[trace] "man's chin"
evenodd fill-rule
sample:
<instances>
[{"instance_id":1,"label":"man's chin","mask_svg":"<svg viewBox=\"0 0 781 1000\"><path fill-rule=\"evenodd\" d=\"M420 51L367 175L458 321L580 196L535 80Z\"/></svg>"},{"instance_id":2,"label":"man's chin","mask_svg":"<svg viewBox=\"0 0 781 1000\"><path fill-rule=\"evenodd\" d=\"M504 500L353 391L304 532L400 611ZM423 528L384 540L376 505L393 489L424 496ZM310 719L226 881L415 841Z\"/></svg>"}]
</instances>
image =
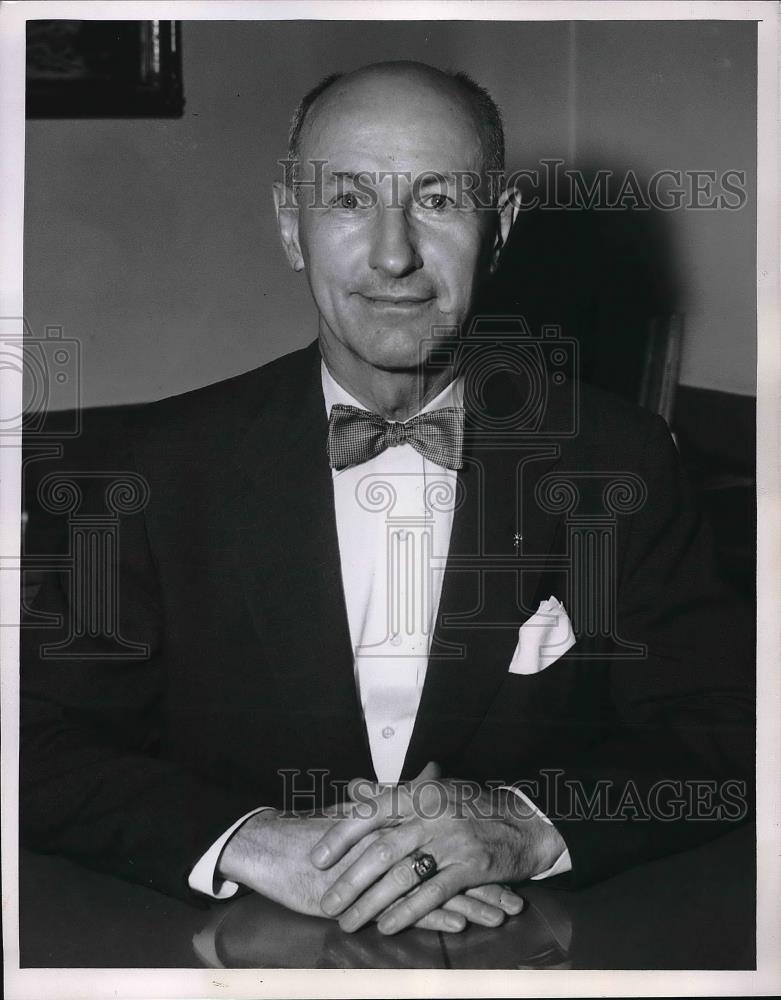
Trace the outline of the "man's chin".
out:
<instances>
[{"instance_id":1,"label":"man's chin","mask_svg":"<svg viewBox=\"0 0 781 1000\"><path fill-rule=\"evenodd\" d=\"M354 360L366 364L379 371L398 374L418 372L425 366L433 350L442 344L442 336L434 337L434 331L438 328L427 322L412 324L389 324L363 325L360 320L352 322L339 333L332 332L332 328L326 327L326 334L321 327L321 337L338 354L344 352L352 356Z\"/></svg>"},{"instance_id":2,"label":"man's chin","mask_svg":"<svg viewBox=\"0 0 781 1000\"><path fill-rule=\"evenodd\" d=\"M376 368L383 371L400 373L418 371L424 366L434 346L434 340L429 330L411 334L394 330L379 330L373 337L365 356L367 360Z\"/></svg>"}]
</instances>

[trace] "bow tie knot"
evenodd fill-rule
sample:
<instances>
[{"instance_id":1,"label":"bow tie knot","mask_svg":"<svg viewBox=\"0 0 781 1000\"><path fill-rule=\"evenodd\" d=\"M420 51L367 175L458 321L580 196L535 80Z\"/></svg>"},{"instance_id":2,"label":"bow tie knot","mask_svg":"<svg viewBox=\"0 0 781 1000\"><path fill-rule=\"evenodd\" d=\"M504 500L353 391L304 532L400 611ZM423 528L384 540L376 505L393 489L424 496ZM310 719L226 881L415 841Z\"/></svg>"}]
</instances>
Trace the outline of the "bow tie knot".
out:
<instances>
[{"instance_id":1,"label":"bow tie knot","mask_svg":"<svg viewBox=\"0 0 781 1000\"><path fill-rule=\"evenodd\" d=\"M392 447L400 445L407 441L408 436L405 423L400 422L389 422L385 430L388 447Z\"/></svg>"},{"instance_id":2,"label":"bow tie knot","mask_svg":"<svg viewBox=\"0 0 781 1000\"><path fill-rule=\"evenodd\" d=\"M462 407L445 407L420 414L405 422L391 422L372 412L351 406L337 404L332 407L329 419L328 454L332 468L339 470L361 464L380 454L388 448L408 443L425 458L443 467L454 470L462 468L462 459L464 424L464 411Z\"/></svg>"}]
</instances>

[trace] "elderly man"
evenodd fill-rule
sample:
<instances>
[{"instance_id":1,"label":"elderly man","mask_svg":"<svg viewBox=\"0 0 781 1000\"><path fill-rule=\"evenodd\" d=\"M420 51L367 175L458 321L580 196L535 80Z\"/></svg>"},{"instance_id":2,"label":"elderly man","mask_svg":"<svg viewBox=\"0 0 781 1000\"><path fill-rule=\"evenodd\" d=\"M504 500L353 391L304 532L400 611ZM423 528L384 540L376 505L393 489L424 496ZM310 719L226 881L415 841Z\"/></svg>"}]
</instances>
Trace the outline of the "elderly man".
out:
<instances>
[{"instance_id":1,"label":"elderly man","mask_svg":"<svg viewBox=\"0 0 781 1000\"><path fill-rule=\"evenodd\" d=\"M243 885L302 912L336 917L347 931L373 920L388 934L412 925L458 931L469 921L495 925L522 905L505 884L562 875L574 886L716 835L745 814L752 753L749 647L737 609L715 575L708 531L700 524L664 422L547 370L543 344L515 325L484 341L472 320L476 295L496 265L513 220L513 199L497 183L504 166L501 119L489 95L466 77L411 63L389 63L328 79L305 98L294 119L289 176L274 189L282 245L293 269L305 273L319 313L318 343L238 378L142 408L126 417L110 467L132 470L150 485L146 509L123 518L118 556L118 627L127 655L116 655L99 635L77 656L59 658L52 629L27 628L23 669L22 820L26 842L165 891L227 898ZM39 608L68 619L68 589L53 580L40 595ZM605 559L585 561L579 540L589 537ZM592 535L570 532L573 509Z\"/></svg>"}]
</instances>

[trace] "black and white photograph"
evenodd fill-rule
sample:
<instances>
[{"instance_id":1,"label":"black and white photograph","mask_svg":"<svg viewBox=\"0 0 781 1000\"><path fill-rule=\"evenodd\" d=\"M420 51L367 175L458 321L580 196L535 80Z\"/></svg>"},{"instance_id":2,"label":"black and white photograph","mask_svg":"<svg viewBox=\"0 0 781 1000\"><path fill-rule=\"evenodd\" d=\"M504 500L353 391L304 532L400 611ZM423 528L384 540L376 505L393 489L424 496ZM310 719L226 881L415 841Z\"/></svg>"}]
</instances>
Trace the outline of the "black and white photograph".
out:
<instances>
[{"instance_id":1,"label":"black and white photograph","mask_svg":"<svg viewBox=\"0 0 781 1000\"><path fill-rule=\"evenodd\" d=\"M2 482L3 942L8 1000L30 997L773 995L781 986L778 906L780 449L777 3L37 3L0 9L3 80L4 175L0 333Z\"/></svg>"}]
</instances>

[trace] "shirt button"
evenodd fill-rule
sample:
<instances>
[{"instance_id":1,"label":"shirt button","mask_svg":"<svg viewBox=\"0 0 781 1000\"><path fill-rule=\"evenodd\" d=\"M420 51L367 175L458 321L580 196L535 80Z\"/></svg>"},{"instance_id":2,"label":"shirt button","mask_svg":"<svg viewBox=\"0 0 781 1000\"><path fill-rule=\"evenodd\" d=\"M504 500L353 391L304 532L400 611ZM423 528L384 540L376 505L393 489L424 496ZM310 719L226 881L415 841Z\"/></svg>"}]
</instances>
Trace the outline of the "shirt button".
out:
<instances>
[{"instance_id":1,"label":"shirt button","mask_svg":"<svg viewBox=\"0 0 781 1000\"><path fill-rule=\"evenodd\" d=\"M382 731L382 735L385 739L389 739L395 735L395 731L393 727L389 726L385 726Z\"/></svg>"}]
</instances>

